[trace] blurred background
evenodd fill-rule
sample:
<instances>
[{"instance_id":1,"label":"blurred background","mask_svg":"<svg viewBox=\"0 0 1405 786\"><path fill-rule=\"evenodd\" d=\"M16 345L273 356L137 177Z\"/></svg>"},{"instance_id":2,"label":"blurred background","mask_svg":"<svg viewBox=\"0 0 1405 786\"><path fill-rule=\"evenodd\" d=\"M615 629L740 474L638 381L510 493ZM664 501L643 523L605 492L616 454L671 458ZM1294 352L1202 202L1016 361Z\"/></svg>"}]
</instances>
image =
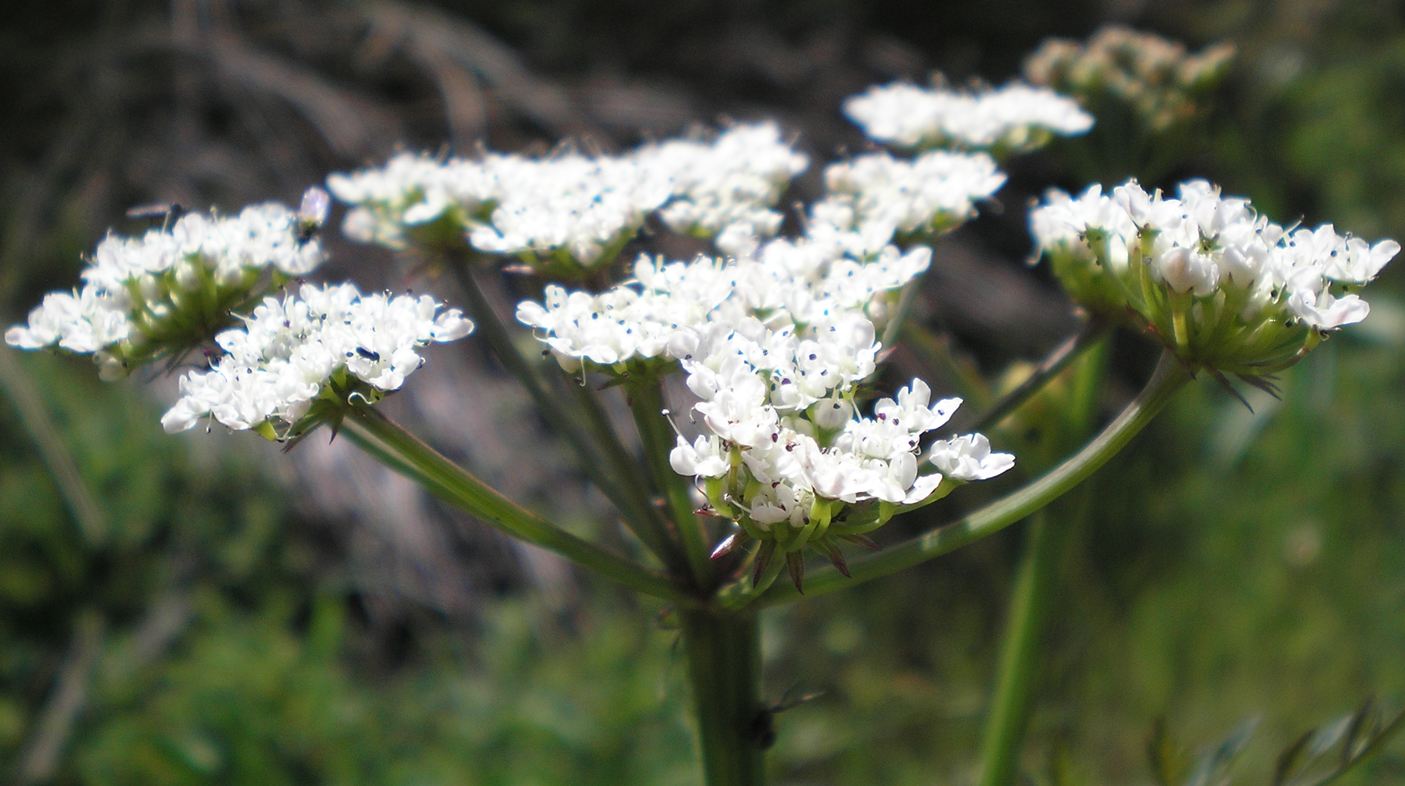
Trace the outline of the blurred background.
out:
<instances>
[{"instance_id":1,"label":"blurred background","mask_svg":"<svg viewBox=\"0 0 1405 786\"><path fill-rule=\"evenodd\" d=\"M788 198L817 194L822 162L866 144L838 111L843 98L876 83L942 71L954 81L1004 83L1047 36L1081 39L1117 22L1202 47L1227 41L1237 52L1204 114L1149 163L1123 151L1114 129L1011 162L1011 182L981 217L939 244L919 313L963 367L994 379L1014 361L1036 359L1077 328L1074 313L1041 269L1029 269L1025 206L1047 186L1207 175L1281 221L1327 222L1370 238L1405 236L1405 13L1397 3L1326 0L1156 4L1123 0L1066 4L804 0L453 3L194 0L10 3L0 14L0 322L17 322L46 290L71 286L86 253L134 205L162 201L230 209L267 198L289 202L328 173L379 161L395 150L548 150L561 138L604 151L730 119L777 118L813 161ZM162 433L157 421L174 383L156 375L104 385L86 361L1 350L0 355L0 780L17 783L698 784L676 635L659 609L447 510L338 441L309 440L289 454L249 436ZM1212 748L1249 718L1261 719L1232 782L1271 783L1274 756L1302 732L1350 712L1366 698L1405 699L1405 407L1405 312L1399 259L1370 293L1372 316L1283 375L1283 402L1255 398L1253 413L1213 384L1199 384L1094 480L1096 505L1073 528L1041 657L1040 693L1023 764L1036 783L1155 783L1147 743L1157 719L1188 750ZM765 614L765 696L822 695L779 713L771 764L777 784L971 783L1021 527L900 576ZM431 425L434 443L519 499L599 538L619 538L607 511L479 341L434 352L424 377L386 403L402 421ZM454 288L374 250L331 241L336 277L428 288L455 302ZM1156 353L1141 339L1122 337L1103 404L1109 414L1132 394ZM1346 783L1405 783L1405 744L1400 741ZM974 488L935 508L943 518L982 501ZM883 534L894 539L938 520L902 520ZM918 353L900 353L891 382L909 373Z\"/></svg>"}]
</instances>

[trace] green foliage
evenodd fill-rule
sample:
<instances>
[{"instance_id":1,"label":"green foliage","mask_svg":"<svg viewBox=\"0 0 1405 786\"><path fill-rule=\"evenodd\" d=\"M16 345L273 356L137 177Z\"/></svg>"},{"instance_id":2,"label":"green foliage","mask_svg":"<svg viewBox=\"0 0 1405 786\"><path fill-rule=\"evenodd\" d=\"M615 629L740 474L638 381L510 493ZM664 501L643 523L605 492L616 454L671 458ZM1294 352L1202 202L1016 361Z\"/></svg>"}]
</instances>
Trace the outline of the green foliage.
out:
<instances>
[{"instance_id":1,"label":"green foliage","mask_svg":"<svg viewBox=\"0 0 1405 786\"><path fill-rule=\"evenodd\" d=\"M321 596L304 627L285 609L233 612L214 599L187 645L162 668L160 680L143 693L106 706L89 722L90 734L77 757L76 778L79 782L149 784L336 784L687 783L694 777L674 654L650 641L655 634L623 612L585 619L571 632L541 628L550 611L534 604L504 603L496 607L470 648L454 645L449 637L436 637L413 667L386 674L366 670L347 657L347 644L357 634L337 596Z\"/></svg>"}]
</instances>

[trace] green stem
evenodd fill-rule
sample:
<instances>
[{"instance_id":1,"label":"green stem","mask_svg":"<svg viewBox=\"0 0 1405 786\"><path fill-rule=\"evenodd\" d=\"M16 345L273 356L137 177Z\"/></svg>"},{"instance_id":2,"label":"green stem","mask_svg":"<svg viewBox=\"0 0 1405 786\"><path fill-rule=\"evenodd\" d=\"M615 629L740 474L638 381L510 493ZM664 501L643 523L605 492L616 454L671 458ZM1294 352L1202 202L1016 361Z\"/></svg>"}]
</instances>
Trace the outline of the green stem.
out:
<instances>
[{"instance_id":1,"label":"green stem","mask_svg":"<svg viewBox=\"0 0 1405 786\"><path fill-rule=\"evenodd\" d=\"M978 371L970 361L956 356L949 336L935 334L921 324L913 321L907 321L900 327L899 338L909 348L927 371L943 372L957 388L958 394L968 402L984 406L991 396L988 386Z\"/></svg>"},{"instance_id":2,"label":"green stem","mask_svg":"<svg viewBox=\"0 0 1405 786\"><path fill-rule=\"evenodd\" d=\"M625 514L631 518L637 526L631 528L666 564L680 572L686 569L686 559L677 543L669 535L666 522L660 511L650 503L646 488L641 483L625 483L622 489L623 496L620 502L626 506ZM637 460L624 446L594 392L584 385L571 385L587 424L597 444L602 450L611 470L618 477L636 477L641 472Z\"/></svg>"},{"instance_id":3,"label":"green stem","mask_svg":"<svg viewBox=\"0 0 1405 786\"><path fill-rule=\"evenodd\" d=\"M764 783L764 750L771 741L771 717L759 698L760 668L760 647L757 617L753 615L719 615L703 611L686 611L681 614L683 646L685 650L706 786L758 786Z\"/></svg>"},{"instance_id":4,"label":"green stem","mask_svg":"<svg viewBox=\"0 0 1405 786\"><path fill-rule=\"evenodd\" d=\"M847 578L833 568L822 568L806 578L805 597L815 597L892 574L949 552L995 533L1041 509L1079 484L1114 456L1153 419L1190 379L1190 375L1172 353L1167 352L1162 355L1155 372L1145 388L1096 438L1053 470L1022 488L954 522L902 543L848 563L852 578ZM778 584L759 598L753 597L739 581L719 594L723 606L734 608L754 602L767 607L800 598L790 585ZM899 512L913 509L919 505L900 508Z\"/></svg>"},{"instance_id":5,"label":"green stem","mask_svg":"<svg viewBox=\"0 0 1405 786\"><path fill-rule=\"evenodd\" d=\"M1040 362L1034 372L983 414L969 430L983 432L996 426L1031 398L1090 347L1097 343L1107 333L1110 326L1105 322L1091 321L1078 333L1065 340Z\"/></svg>"},{"instance_id":6,"label":"green stem","mask_svg":"<svg viewBox=\"0 0 1405 786\"><path fill-rule=\"evenodd\" d=\"M1071 531L1086 513L1090 487L1084 484L1074 495L1031 515L1024 555L1019 566L1002 644L994 694L983 737L981 786L1010 786L1018 776L1021 749L1035 702L1035 688L1039 669L1042 633L1058 587L1057 569ZM1078 367L1067 413L1069 441L1083 439L1091 428L1106 364L1107 342L1099 342Z\"/></svg>"},{"instance_id":7,"label":"green stem","mask_svg":"<svg viewBox=\"0 0 1405 786\"><path fill-rule=\"evenodd\" d=\"M696 587L701 590L710 590L715 579L709 557L709 547L703 525L695 511L691 496L690 480L673 471L668 457L675 443L673 432L664 416L661 383L660 379L635 379L627 383L627 398L644 447L644 454L651 469L656 487L661 490L681 542L689 570Z\"/></svg>"},{"instance_id":8,"label":"green stem","mask_svg":"<svg viewBox=\"0 0 1405 786\"><path fill-rule=\"evenodd\" d=\"M1066 528L1062 522L1050 522L1045 509L1031 516L1026 550L1019 568L1000 656L996 688L983 737L981 786L1008 786L1014 783L1019 771L1020 748L1028 723L1034 696L1034 680L1040 660L1040 632L1054 593L1056 569Z\"/></svg>"},{"instance_id":9,"label":"green stem","mask_svg":"<svg viewBox=\"0 0 1405 786\"><path fill-rule=\"evenodd\" d=\"M920 284L920 279L914 279L903 286L889 321L884 330L881 337L881 345L885 348L892 347L898 340L918 292Z\"/></svg>"},{"instance_id":10,"label":"green stem","mask_svg":"<svg viewBox=\"0 0 1405 786\"><path fill-rule=\"evenodd\" d=\"M649 519L619 484L629 485L634 473L613 478L606 472L593 447L591 440L581 429L561 399L550 394L532 366L519 351L510 334L478 284L471 269L473 259L451 253L445 263L460 285L479 333L487 340L495 355L507 370L519 380L554 433L563 437L575 452L580 467L624 516L626 523L634 534L660 558L666 560L668 550L651 529Z\"/></svg>"},{"instance_id":11,"label":"green stem","mask_svg":"<svg viewBox=\"0 0 1405 786\"><path fill-rule=\"evenodd\" d=\"M344 431L369 453L424 486L433 493L514 537L542 547L640 592L683 605L695 605L695 599L669 579L571 534L510 500L375 410L367 407L353 407L343 422Z\"/></svg>"}]
</instances>

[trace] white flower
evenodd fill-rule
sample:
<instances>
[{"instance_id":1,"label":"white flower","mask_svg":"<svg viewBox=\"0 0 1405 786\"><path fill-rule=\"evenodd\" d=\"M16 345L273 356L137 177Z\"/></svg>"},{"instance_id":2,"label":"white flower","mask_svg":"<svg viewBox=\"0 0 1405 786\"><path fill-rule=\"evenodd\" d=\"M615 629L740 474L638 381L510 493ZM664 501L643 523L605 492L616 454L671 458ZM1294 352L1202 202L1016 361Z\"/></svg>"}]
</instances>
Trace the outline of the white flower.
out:
<instances>
[{"instance_id":1,"label":"white flower","mask_svg":"<svg viewBox=\"0 0 1405 786\"><path fill-rule=\"evenodd\" d=\"M96 355L106 378L163 354L178 354L202 342L231 319L230 312L276 283L273 279L306 275L326 258L314 233L320 217L295 213L281 205L270 203L248 207L233 216L190 214L180 218L167 228L153 229L134 239L110 234L97 247L81 275L84 284L77 291L51 293L29 315L28 324L12 326L5 334L6 343L25 349L56 347L75 353Z\"/></svg>"},{"instance_id":2,"label":"white flower","mask_svg":"<svg viewBox=\"0 0 1405 786\"><path fill-rule=\"evenodd\" d=\"M486 222L470 227L469 244L482 252L548 260L563 253L577 264L588 268L609 261L620 246L638 231L647 215L671 196L667 179L627 158L589 157L576 154L562 154L540 160L514 156L496 156L488 163L497 183L496 204Z\"/></svg>"},{"instance_id":3,"label":"white flower","mask_svg":"<svg viewBox=\"0 0 1405 786\"><path fill-rule=\"evenodd\" d=\"M725 253L746 253L753 249L757 238L776 234L783 216L773 208L793 178L805 169L809 161L782 140L779 128L773 122L734 126L710 141L673 140L640 148L633 156L642 168L668 180L671 196L658 215L674 231L715 236L717 247Z\"/></svg>"},{"instance_id":4,"label":"white flower","mask_svg":"<svg viewBox=\"0 0 1405 786\"><path fill-rule=\"evenodd\" d=\"M843 112L872 139L905 148L948 146L969 149L989 149L1022 150L1040 145L1048 135L1070 136L1085 133L1092 127L1093 118L1078 107L1077 103L1050 90L1014 83L999 88L963 91L939 87L924 88L906 83L894 83L884 86L876 86L845 101Z\"/></svg>"},{"instance_id":5,"label":"white flower","mask_svg":"<svg viewBox=\"0 0 1405 786\"><path fill-rule=\"evenodd\" d=\"M824 172L829 195L812 209L812 223L830 223L841 229L859 233L867 246L881 246L900 236L949 230L975 215L975 202L991 197L1006 180L989 155L930 151L912 160L897 159L886 153L875 153L831 165Z\"/></svg>"},{"instance_id":6,"label":"white flower","mask_svg":"<svg viewBox=\"0 0 1405 786\"><path fill-rule=\"evenodd\" d=\"M807 160L785 143L773 123L736 126L710 140L678 140L652 144L618 155L586 155L562 150L546 156L486 154L477 159L446 159L402 152L380 167L329 177L327 186L339 200L353 205L343 229L353 239L401 248L418 241L433 243L455 242L465 234L471 247L486 254L520 258L558 273L608 264L653 213L675 231L712 236L725 253L745 253L754 249L757 238L775 234L783 218L774 208L792 178L806 167ZM451 232L430 237L416 234L417 228L444 220Z\"/></svg>"},{"instance_id":7,"label":"white flower","mask_svg":"<svg viewBox=\"0 0 1405 786\"><path fill-rule=\"evenodd\" d=\"M373 242L398 248L407 245L406 229L434 222L443 216L460 223L481 212L495 200L499 189L497 175L490 163L460 159L445 160L424 154L398 153L381 166L344 174L332 174L327 180L328 190L339 200L354 207L346 216L343 230L348 237L361 242Z\"/></svg>"},{"instance_id":8,"label":"white flower","mask_svg":"<svg viewBox=\"0 0 1405 786\"><path fill-rule=\"evenodd\" d=\"M341 407L354 394L370 400L383 392L396 390L424 362L417 350L432 342L448 342L470 334L474 325L457 310L446 310L430 296L377 294L363 295L351 284L330 286L304 285L296 296L265 299L246 319L243 327L222 332L216 340L225 353L214 360L208 371L185 374L180 383L182 397L161 420L169 433L189 429L208 416L234 430L251 429L270 421L291 428L307 412L315 400L331 397L330 403Z\"/></svg>"},{"instance_id":9,"label":"white flower","mask_svg":"<svg viewBox=\"0 0 1405 786\"><path fill-rule=\"evenodd\" d=\"M722 477L729 471L730 464L722 441L718 436L698 436L691 445L684 437L678 436L676 447L670 452L670 464L674 471L681 475L705 478Z\"/></svg>"},{"instance_id":10,"label":"white flower","mask_svg":"<svg viewBox=\"0 0 1405 786\"><path fill-rule=\"evenodd\" d=\"M988 439L980 434L971 434L935 442L928 453L928 461L946 476L960 481L985 480L1004 473L1014 465L1013 454L992 452Z\"/></svg>"},{"instance_id":11,"label":"white flower","mask_svg":"<svg viewBox=\"0 0 1405 786\"><path fill-rule=\"evenodd\" d=\"M1222 195L1219 188L1202 179L1181 183L1174 197L1144 190L1131 180L1104 197L1096 185L1076 199L1055 191L1031 215L1031 226L1041 249L1070 295L1091 310L1115 318L1133 312L1188 363L1248 376L1262 376L1291 365L1330 331L1365 319L1369 305L1348 288L1368 283L1401 248L1393 239L1374 243L1338 234L1332 226L1288 229L1257 214L1247 199Z\"/></svg>"}]
</instances>

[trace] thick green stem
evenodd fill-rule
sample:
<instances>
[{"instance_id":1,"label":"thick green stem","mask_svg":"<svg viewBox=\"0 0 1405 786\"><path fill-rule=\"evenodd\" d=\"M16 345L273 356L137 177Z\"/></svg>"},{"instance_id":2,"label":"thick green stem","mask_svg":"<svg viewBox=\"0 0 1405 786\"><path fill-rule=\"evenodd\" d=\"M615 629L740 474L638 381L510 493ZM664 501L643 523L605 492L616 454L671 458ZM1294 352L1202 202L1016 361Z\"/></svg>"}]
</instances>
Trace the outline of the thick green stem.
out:
<instances>
[{"instance_id":1,"label":"thick green stem","mask_svg":"<svg viewBox=\"0 0 1405 786\"><path fill-rule=\"evenodd\" d=\"M685 649L700 750L707 786L757 786L764 783L763 754L773 735L771 716L760 700L760 647L757 617L751 614L721 615L703 611L686 611L681 614L683 644Z\"/></svg>"},{"instance_id":2,"label":"thick green stem","mask_svg":"<svg viewBox=\"0 0 1405 786\"><path fill-rule=\"evenodd\" d=\"M805 597L815 597L889 575L949 552L995 533L1041 509L1079 484L1119 452L1138 434L1190 379L1189 373L1172 354L1164 352L1155 372L1145 388L1096 438L1053 470L1022 488L954 522L880 552L849 562L850 579L832 568L821 568L806 578ZM733 609L751 603L767 606L790 601L800 597L790 585L778 584L756 599L740 581L720 592L720 603ZM917 507L900 507L899 512Z\"/></svg>"},{"instance_id":3,"label":"thick green stem","mask_svg":"<svg viewBox=\"0 0 1405 786\"><path fill-rule=\"evenodd\" d=\"M1046 509L1031 516L1025 553L1019 568L1000 656L997 682L983 737L981 786L1007 786L1014 783L1019 771L1019 754L1033 704L1035 678L1040 660L1040 631L1052 599L1060 546L1067 529L1063 522L1049 521Z\"/></svg>"},{"instance_id":4,"label":"thick green stem","mask_svg":"<svg viewBox=\"0 0 1405 786\"><path fill-rule=\"evenodd\" d=\"M632 380L627 386L628 399L644 448L645 455L653 474L656 487L661 490L681 542L689 569L696 587L701 590L710 590L715 580L709 557L709 548L702 522L696 512L691 498L690 479L675 473L670 464L669 455L675 443L672 430L664 416L661 384L659 379Z\"/></svg>"},{"instance_id":5,"label":"thick green stem","mask_svg":"<svg viewBox=\"0 0 1405 786\"><path fill-rule=\"evenodd\" d=\"M540 546L642 593L683 605L696 605L695 598L668 578L569 533L512 501L373 409L355 406L344 419L343 428L353 440L373 456L419 483L431 492L518 539Z\"/></svg>"},{"instance_id":6,"label":"thick green stem","mask_svg":"<svg viewBox=\"0 0 1405 786\"><path fill-rule=\"evenodd\" d=\"M1022 745L1034 706L1045 625L1058 585L1058 565L1071 532L1086 513L1090 486L1085 484L1076 493L1031 516L1024 553L1018 571L1002 642L995 687L983 737L981 786L1007 786L1016 782ZM1107 344L1100 342L1082 358L1069 399L1067 429L1062 432L1072 439L1083 439L1091 429L1106 366Z\"/></svg>"},{"instance_id":7,"label":"thick green stem","mask_svg":"<svg viewBox=\"0 0 1405 786\"><path fill-rule=\"evenodd\" d=\"M632 483L633 473L618 477L611 476L597 455L592 441L580 427L571 410L559 396L553 397L533 367L518 349L506 327L479 286L471 269L473 259L462 256L452 255L444 264L456 278L468 302L471 317L503 366L519 380L554 433L565 439L575 453L580 467L625 517L626 523L639 539L662 559L667 560L668 549L647 515L634 498L641 493L636 489L625 490Z\"/></svg>"}]
</instances>

